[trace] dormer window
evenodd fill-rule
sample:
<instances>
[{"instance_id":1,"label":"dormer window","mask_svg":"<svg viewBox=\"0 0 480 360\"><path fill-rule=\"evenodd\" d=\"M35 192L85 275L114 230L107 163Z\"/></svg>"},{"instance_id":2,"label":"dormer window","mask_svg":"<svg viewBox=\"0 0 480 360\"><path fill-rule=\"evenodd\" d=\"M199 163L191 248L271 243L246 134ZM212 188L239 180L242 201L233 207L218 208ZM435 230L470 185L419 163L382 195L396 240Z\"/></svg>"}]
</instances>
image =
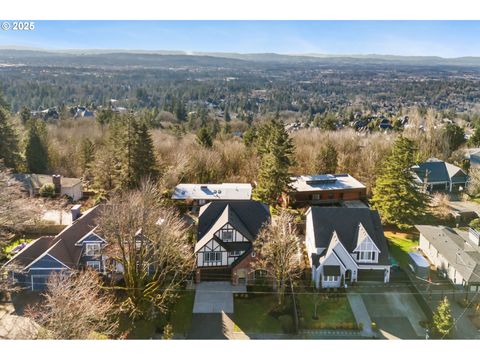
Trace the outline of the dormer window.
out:
<instances>
[{"instance_id":1,"label":"dormer window","mask_svg":"<svg viewBox=\"0 0 480 360\"><path fill-rule=\"evenodd\" d=\"M372 262L376 262L377 260L377 256L375 251L361 251L359 252L358 253L358 260L361 261Z\"/></svg>"},{"instance_id":2,"label":"dormer window","mask_svg":"<svg viewBox=\"0 0 480 360\"><path fill-rule=\"evenodd\" d=\"M84 246L86 246L85 251L85 255L88 256L96 256L100 255L101 247L100 243L88 243Z\"/></svg>"},{"instance_id":3,"label":"dormer window","mask_svg":"<svg viewBox=\"0 0 480 360\"><path fill-rule=\"evenodd\" d=\"M233 230L222 230L222 237L221 237L224 242L232 242L233 240Z\"/></svg>"}]
</instances>

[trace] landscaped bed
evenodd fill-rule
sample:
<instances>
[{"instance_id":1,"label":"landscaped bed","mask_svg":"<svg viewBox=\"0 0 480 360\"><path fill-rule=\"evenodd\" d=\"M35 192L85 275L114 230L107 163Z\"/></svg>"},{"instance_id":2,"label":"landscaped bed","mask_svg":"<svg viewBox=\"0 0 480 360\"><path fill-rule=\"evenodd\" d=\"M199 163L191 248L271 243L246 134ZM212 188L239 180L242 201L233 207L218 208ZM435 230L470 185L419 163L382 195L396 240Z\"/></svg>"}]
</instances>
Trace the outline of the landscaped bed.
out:
<instances>
[{"instance_id":1,"label":"landscaped bed","mask_svg":"<svg viewBox=\"0 0 480 360\"><path fill-rule=\"evenodd\" d=\"M356 329L358 328L347 298L344 294L323 294L313 293L311 294L301 294L297 295L300 311L300 327L303 329L313 330L320 329ZM317 316L315 319L315 302L317 305Z\"/></svg>"}]
</instances>

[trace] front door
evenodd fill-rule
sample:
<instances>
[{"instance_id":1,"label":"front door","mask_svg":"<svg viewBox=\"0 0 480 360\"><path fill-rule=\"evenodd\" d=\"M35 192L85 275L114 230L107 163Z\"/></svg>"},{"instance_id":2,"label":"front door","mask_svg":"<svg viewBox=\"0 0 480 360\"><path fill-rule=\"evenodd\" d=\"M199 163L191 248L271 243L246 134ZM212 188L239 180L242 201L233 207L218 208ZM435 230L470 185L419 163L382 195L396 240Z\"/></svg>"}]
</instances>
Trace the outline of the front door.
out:
<instances>
[{"instance_id":1,"label":"front door","mask_svg":"<svg viewBox=\"0 0 480 360\"><path fill-rule=\"evenodd\" d=\"M351 270L347 269L349 270L346 270L345 275L345 282L348 283L346 282L351 282Z\"/></svg>"}]
</instances>

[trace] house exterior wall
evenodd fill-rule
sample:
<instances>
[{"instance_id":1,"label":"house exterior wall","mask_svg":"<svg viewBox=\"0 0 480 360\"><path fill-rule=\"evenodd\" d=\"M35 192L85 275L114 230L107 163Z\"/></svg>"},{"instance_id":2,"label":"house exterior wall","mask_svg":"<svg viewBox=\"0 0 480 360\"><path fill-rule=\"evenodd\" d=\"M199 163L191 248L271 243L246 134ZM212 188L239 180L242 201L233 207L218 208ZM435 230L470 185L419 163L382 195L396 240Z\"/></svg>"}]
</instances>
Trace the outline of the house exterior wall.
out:
<instances>
[{"instance_id":1,"label":"house exterior wall","mask_svg":"<svg viewBox=\"0 0 480 360\"><path fill-rule=\"evenodd\" d=\"M73 199L73 201L77 201L83 197L82 184L81 182L71 187L68 187L62 186L61 191L61 195L66 195Z\"/></svg>"},{"instance_id":2,"label":"house exterior wall","mask_svg":"<svg viewBox=\"0 0 480 360\"><path fill-rule=\"evenodd\" d=\"M303 192L292 192L291 195L295 203L303 204L307 203L324 202L335 202L351 200L362 200L366 199L366 188L359 188L357 189L340 189L322 190ZM318 195L318 198L313 195Z\"/></svg>"},{"instance_id":3,"label":"house exterior wall","mask_svg":"<svg viewBox=\"0 0 480 360\"><path fill-rule=\"evenodd\" d=\"M458 273L453 265L440 253L438 251L422 234L420 234L419 243L419 247L429 260L433 264L439 269L445 272L450 281L457 285L464 285L464 280L462 276Z\"/></svg>"}]
</instances>

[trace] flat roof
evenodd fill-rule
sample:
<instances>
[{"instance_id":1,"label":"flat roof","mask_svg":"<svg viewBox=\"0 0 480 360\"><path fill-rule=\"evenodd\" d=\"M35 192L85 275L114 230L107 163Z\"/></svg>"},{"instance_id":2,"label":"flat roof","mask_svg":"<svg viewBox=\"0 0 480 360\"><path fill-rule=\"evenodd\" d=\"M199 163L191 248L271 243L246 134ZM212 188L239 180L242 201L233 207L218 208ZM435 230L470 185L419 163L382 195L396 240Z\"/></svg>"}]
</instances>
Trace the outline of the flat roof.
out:
<instances>
[{"instance_id":1,"label":"flat roof","mask_svg":"<svg viewBox=\"0 0 480 360\"><path fill-rule=\"evenodd\" d=\"M250 200L252 192L252 185L247 183L224 183L220 184L178 184L175 188L171 199L178 200L185 200L189 199L194 200Z\"/></svg>"},{"instance_id":2,"label":"flat roof","mask_svg":"<svg viewBox=\"0 0 480 360\"><path fill-rule=\"evenodd\" d=\"M297 192L303 192L326 191L330 190L353 189L365 189L365 185L350 175L348 174L321 174L317 175L304 175L296 177L292 177L291 187Z\"/></svg>"}]
</instances>

